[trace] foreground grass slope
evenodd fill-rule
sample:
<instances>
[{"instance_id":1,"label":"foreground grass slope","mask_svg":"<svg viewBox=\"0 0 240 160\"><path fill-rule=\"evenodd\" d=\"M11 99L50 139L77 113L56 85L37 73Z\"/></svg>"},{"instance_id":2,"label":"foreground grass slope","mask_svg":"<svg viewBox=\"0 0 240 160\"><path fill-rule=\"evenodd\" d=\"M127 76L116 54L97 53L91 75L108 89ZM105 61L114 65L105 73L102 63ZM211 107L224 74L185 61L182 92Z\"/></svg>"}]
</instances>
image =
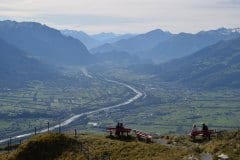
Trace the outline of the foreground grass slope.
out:
<instances>
[{"instance_id":1,"label":"foreground grass slope","mask_svg":"<svg viewBox=\"0 0 240 160\"><path fill-rule=\"evenodd\" d=\"M81 145L89 149L90 157L92 159L96 158L103 157L103 155L110 155L110 159L118 160L137 159L146 159L146 160L150 158L155 159L159 159L168 160L182 158L189 153L188 152L187 149L179 149L178 147L174 148L169 147L158 144L146 144L141 142L133 141L129 142L114 140L109 139L102 136L94 135L81 135L80 138L75 139L65 135L61 134L47 134L34 137L29 140L21 145L14 151L10 152L9 154L5 153L0 156L0 160L50 160L55 159L62 160L75 159L83 160L87 159L88 155L87 156L85 151L81 151Z\"/></svg>"},{"instance_id":2,"label":"foreground grass slope","mask_svg":"<svg viewBox=\"0 0 240 160\"><path fill-rule=\"evenodd\" d=\"M72 153L70 152L77 152L78 141L72 138L66 136L62 134L44 134L46 135L42 135L36 136L32 138L18 147L17 149L9 154L3 154L0 158L0 159L19 160L46 160L57 159L61 159L62 156L65 155L69 156L69 159L73 158L72 157L68 155ZM80 155L78 155L79 159L80 159L84 158Z\"/></svg>"},{"instance_id":3,"label":"foreground grass slope","mask_svg":"<svg viewBox=\"0 0 240 160\"><path fill-rule=\"evenodd\" d=\"M103 159L126 160L150 160L148 159L157 160L163 160L186 159L193 157L200 160L207 152L213 159L217 159L217 156L223 153L228 155L231 159L236 160L240 158L240 131L223 132L218 138L214 138L210 141L205 141L199 140L193 141L185 136L162 136L161 139L156 140L156 142L164 141L167 143L153 143L147 144L133 139L126 141L126 139L119 140L107 138L101 135L79 135L75 138L69 135L55 133L40 135L31 138L20 146L15 150L8 153L4 153L0 154L0 160L52 160L68 160L72 159L76 160L95 159Z\"/></svg>"}]
</instances>

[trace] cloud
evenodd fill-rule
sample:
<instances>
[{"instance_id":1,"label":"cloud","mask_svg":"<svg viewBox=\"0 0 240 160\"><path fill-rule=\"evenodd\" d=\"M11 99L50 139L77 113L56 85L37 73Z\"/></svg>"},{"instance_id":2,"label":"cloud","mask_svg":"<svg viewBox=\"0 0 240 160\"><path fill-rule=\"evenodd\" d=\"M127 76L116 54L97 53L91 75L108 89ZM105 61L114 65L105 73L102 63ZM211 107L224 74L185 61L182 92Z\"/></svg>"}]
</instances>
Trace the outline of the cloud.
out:
<instances>
[{"instance_id":1,"label":"cloud","mask_svg":"<svg viewBox=\"0 0 240 160\"><path fill-rule=\"evenodd\" d=\"M70 24L89 25L104 25L119 24L138 23L143 23L147 21L146 19L142 18L137 18L119 17L110 16L92 15L73 15L55 14L42 14L34 17L41 20L49 21L53 23L55 23L59 25L64 24Z\"/></svg>"},{"instance_id":2,"label":"cloud","mask_svg":"<svg viewBox=\"0 0 240 160\"><path fill-rule=\"evenodd\" d=\"M217 7L228 8L240 8L240 0L218 0L216 4L217 4Z\"/></svg>"},{"instance_id":3,"label":"cloud","mask_svg":"<svg viewBox=\"0 0 240 160\"><path fill-rule=\"evenodd\" d=\"M240 5L240 0L229 0L229 2L233 4L237 4Z\"/></svg>"},{"instance_id":4,"label":"cloud","mask_svg":"<svg viewBox=\"0 0 240 160\"><path fill-rule=\"evenodd\" d=\"M210 29L220 27L236 27L240 26L240 21L238 20L240 16L239 8L240 0L212 0L204 1L182 0L100 0L60 0L0 0L0 19L12 19L22 21L38 21L55 27L62 28L66 27L91 32L111 31L118 32L142 32L157 28L161 28L176 32L186 31L191 32L196 32L203 29Z\"/></svg>"}]
</instances>

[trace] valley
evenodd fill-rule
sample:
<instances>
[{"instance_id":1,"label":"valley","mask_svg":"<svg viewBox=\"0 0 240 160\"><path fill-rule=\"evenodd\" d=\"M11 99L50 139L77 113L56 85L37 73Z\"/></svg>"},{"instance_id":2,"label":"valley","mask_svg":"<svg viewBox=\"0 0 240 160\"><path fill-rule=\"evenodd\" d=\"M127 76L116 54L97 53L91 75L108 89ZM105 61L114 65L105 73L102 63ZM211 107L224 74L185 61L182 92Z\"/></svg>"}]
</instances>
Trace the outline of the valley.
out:
<instances>
[{"instance_id":1,"label":"valley","mask_svg":"<svg viewBox=\"0 0 240 160\"><path fill-rule=\"evenodd\" d=\"M9 1L3 0L0 4L0 160L94 160L195 160L240 159L240 20L240 0L189 1L185 0L181 1L174 0L170 1L159 0L145 1L116 0L94 1L67 1L13 0Z\"/></svg>"},{"instance_id":2,"label":"valley","mask_svg":"<svg viewBox=\"0 0 240 160\"><path fill-rule=\"evenodd\" d=\"M63 80L59 81L45 83L37 82L32 82L28 87L20 89L12 90L8 89L7 91L1 92L0 96L1 102L1 118L0 122L1 134L1 139L19 134L33 131L36 126L39 131L46 127L48 122L52 125L57 125L63 121L62 128L64 125L66 118L78 114L82 115L87 115L91 113L103 111L110 108L106 106L116 107L130 103L141 96L141 93L127 85L117 82L108 80L106 81L95 78L86 77L82 72L82 75L78 75L78 78L72 81L68 80L67 82ZM74 120L68 120L69 123ZM137 92L137 97L134 96ZM58 128L59 127L55 127L51 129ZM122 101L126 100L126 102Z\"/></svg>"},{"instance_id":3,"label":"valley","mask_svg":"<svg viewBox=\"0 0 240 160\"><path fill-rule=\"evenodd\" d=\"M182 138L183 147L188 148L184 155L188 155L190 151L200 157L204 156L208 146L204 144L195 151L192 147L199 142L189 141L188 135L194 123L199 130L204 122L211 129L217 133L238 134L235 130L239 128L240 103L239 66L240 43L239 32L225 29L220 29L213 31L200 32L196 34L173 34L160 30L156 30L138 35L111 35L106 41L112 40L111 44L106 43L101 46L89 50L78 40L62 34L57 30L38 23L27 22L21 23L3 20L0 24L0 32L5 33L0 36L0 147L4 154L7 145L12 144L18 146L19 142L25 143L35 135L46 135L58 132L67 134L86 135L88 142L92 137L106 135L106 127L112 127L121 122L127 127L158 138L153 145L164 142L166 144L157 144L161 149L161 145L168 147ZM239 154L217 146L215 146L235 157ZM168 48L169 55L162 52L162 43ZM198 44L199 40L202 41L206 38L212 39L206 43ZM32 29L37 33L34 38L27 29ZM81 33L71 31L63 34L75 33L78 38ZM172 46L183 49L178 51L172 50ZM211 155L217 156L214 150L210 149ZM154 54L161 50L160 58ZM40 51L38 44L44 45ZM12 32L6 35L7 28ZM152 63L156 60L165 63ZM9 38L9 34L13 34L13 38ZM146 53L151 53L151 56L146 56ZM136 148L142 144L138 142ZM219 143L218 136L215 142ZM126 38L118 40L121 36ZM187 45L192 40L193 44ZM102 34L108 38L108 34ZM102 153L102 146L99 147ZM91 47L90 40L88 46ZM199 45L195 48L195 43ZM127 142L122 143L127 146ZM183 156L179 154L175 157Z\"/></svg>"},{"instance_id":4,"label":"valley","mask_svg":"<svg viewBox=\"0 0 240 160\"><path fill-rule=\"evenodd\" d=\"M69 76L69 79L64 79L53 82L46 82L34 81L28 84L28 87L14 90L6 89L0 93L1 105L1 139L31 132L32 134L36 126L38 132L46 128L49 121L51 130L58 130L58 125L61 124L61 131L68 131L76 129L83 133L104 133L106 126L111 126L119 121L130 127L154 134L167 134L171 133L184 134L188 133L191 129L192 124L197 124L198 128L203 123L207 123L211 129L224 130L238 128L240 111L239 108L239 102L240 90L237 89L227 90L222 89L211 91L192 89L187 88L175 83L163 83L154 75L140 73L129 70L125 68L112 68L108 69L94 66L89 68L90 73L85 69L66 70L64 74ZM71 118L67 121L70 116Z\"/></svg>"},{"instance_id":5,"label":"valley","mask_svg":"<svg viewBox=\"0 0 240 160\"><path fill-rule=\"evenodd\" d=\"M111 117L104 113L100 114L96 117L90 117L91 122L97 121L102 123L102 128L120 120L129 127L134 128L155 134L167 134L172 133L183 134L187 134L191 129L192 124L196 124L200 129L202 123L206 123L211 129L224 130L230 130L235 128L239 128L239 118L240 112L239 107L240 99L239 101L240 89L224 89L208 90L190 89L175 83L162 83L157 77L153 75L136 73L127 69L119 68L103 72L103 75L131 84L133 84L146 92L147 96L134 103L115 110L110 113Z\"/></svg>"}]
</instances>

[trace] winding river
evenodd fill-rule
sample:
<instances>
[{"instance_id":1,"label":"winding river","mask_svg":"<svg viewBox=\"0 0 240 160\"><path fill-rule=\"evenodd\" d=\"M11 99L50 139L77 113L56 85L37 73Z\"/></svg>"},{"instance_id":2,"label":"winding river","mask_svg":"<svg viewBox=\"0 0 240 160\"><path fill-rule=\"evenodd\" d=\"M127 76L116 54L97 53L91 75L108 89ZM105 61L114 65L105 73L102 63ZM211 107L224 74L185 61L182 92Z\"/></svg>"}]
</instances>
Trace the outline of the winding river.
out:
<instances>
[{"instance_id":1,"label":"winding river","mask_svg":"<svg viewBox=\"0 0 240 160\"><path fill-rule=\"evenodd\" d=\"M51 131L60 127L66 126L68 125L79 118L86 115L94 114L98 113L102 111L105 111L116 108L129 104L135 101L141 97L142 97L144 93L143 93L137 89L132 86L128 85L128 84L113 80L107 79L104 80L111 83L113 83L124 86L128 88L134 92L135 92L135 96L134 96L127 100L121 103L111 106L106 107L91 111L82 113L81 114L77 114L71 117L57 125L53 126L49 128L49 131ZM23 134L12 137L11 138L12 140L17 139L24 138L35 134L35 132L31 132L29 133ZM41 130L38 132L36 133L41 133L48 132L48 128ZM4 139L0 140L0 143L3 143L9 141L9 138ZM90 76L87 72L86 70L84 73L85 74L87 73L88 76Z\"/></svg>"}]
</instances>

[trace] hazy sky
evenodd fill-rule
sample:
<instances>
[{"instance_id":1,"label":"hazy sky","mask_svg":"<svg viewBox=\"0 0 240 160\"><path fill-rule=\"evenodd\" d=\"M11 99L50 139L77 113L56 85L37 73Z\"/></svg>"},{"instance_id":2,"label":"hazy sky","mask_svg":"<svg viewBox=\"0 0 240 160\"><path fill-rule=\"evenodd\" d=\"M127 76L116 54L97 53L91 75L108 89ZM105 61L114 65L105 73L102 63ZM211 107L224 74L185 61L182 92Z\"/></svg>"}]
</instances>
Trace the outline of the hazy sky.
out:
<instances>
[{"instance_id":1,"label":"hazy sky","mask_svg":"<svg viewBox=\"0 0 240 160\"><path fill-rule=\"evenodd\" d=\"M37 21L59 29L71 29L82 30L91 33L105 32L128 33L126 32L139 33L159 28L173 32L194 32L222 27L226 27L231 28L240 27L240 0L0 0L0 20L10 19L20 21Z\"/></svg>"}]
</instances>

